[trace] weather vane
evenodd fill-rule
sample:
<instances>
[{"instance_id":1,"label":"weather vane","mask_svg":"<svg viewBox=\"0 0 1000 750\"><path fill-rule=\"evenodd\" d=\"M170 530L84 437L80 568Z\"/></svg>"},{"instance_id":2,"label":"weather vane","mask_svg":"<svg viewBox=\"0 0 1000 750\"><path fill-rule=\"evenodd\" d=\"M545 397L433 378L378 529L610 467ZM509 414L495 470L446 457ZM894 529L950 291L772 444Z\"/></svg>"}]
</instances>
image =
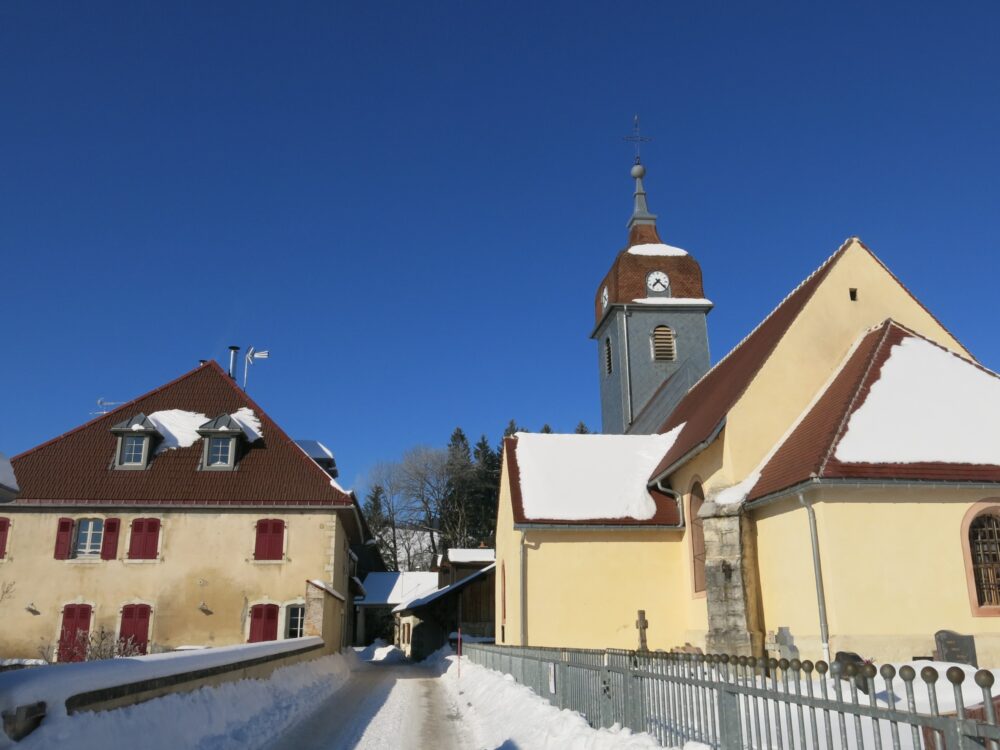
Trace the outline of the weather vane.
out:
<instances>
[{"instance_id":1,"label":"weather vane","mask_svg":"<svg viewBox=\"0 0 1000 750\"><path fill-rule=\"evenodd\" d=\"M640 128L639 117L637 113L634 117L633 132L629 135L624 137L623 140L634 144L636 153L635 160L636 164L640 164L640 154L641 144L653 141L651 137L641 135Z\"/></svg>"}]
</instances>

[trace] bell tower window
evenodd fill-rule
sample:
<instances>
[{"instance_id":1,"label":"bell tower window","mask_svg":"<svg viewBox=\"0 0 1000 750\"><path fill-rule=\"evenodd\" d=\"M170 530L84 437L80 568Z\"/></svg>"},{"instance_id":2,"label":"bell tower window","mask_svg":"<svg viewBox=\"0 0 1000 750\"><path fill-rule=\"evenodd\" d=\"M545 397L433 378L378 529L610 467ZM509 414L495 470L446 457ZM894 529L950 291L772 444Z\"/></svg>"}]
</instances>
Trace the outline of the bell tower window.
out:
<instances>
[{"instance_id":1,"label":"bell tower window","mask_svg":"<svg viewBox=\"0 0 1000 750\"><path fill-rule=\"evenodd\" d=\"M652 357L654 361L676 361L676 345L674 333L670 327L663 325L658 325L653 330L651 338Z\"/></svg>"}]
</instances>

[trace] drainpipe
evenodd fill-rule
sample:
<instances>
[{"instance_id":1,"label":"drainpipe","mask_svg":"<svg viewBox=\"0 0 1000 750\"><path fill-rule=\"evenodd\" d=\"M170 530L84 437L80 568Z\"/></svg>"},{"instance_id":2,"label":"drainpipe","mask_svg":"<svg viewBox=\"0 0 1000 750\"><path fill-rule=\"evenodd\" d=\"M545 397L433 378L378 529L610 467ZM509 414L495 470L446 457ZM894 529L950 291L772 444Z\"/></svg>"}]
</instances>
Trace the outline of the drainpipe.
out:
<instances>
[{"instance_id":1,"label":"drainpipe","mask_svg":"<svg viewBox=\"0 0 1000 750\"><path fill-rule=\"evenodd\" d=\"M626 396L626 409L627 421L625 425L626 429L631 426L633 419L633 414L631 386L629 346L628 319L629 316L628 305L623 305L624 337L625 374Z\"/></svg>"},{"instance_id":2,"label":"drainpipe","mask_svg":"<svg viewBox=\"0 0 1000 750\"><path fill-rule=\"evenodd\" d=\"M663 485L663 479L658 479L654 484L657 490L674 498L678 508L679 518L678 528L682 528L685 527L685 516L681 493L675 491L670 488Z\"/></svg>"},{"instance_id":3,"label":"drainpipe","mask_svg":"<svg viewBox=\"0 0 1000 750\"><path fill-rule=\"evenodd\" d=\"M821 642L824 660L830 664L830 654L829 637L824 589L821 566L816 516L814 509L804 498L802 492L798 492L797 496L800 504L806 509L809 521L815 582L817 599Z\"/></svg>"},{"instance_id":4,"label":"drainpipe","mask_svg":"<svg viewBox=\"0 0 1000 750\"><path fill-rule=\"evenodd\" d=\"M522 529L520 544L520 614L521 646L527 646L527 599L526 592L527 578L526 573L527 553L527 549L525 541L526 532Z\"/></svg>"}]
</instances>

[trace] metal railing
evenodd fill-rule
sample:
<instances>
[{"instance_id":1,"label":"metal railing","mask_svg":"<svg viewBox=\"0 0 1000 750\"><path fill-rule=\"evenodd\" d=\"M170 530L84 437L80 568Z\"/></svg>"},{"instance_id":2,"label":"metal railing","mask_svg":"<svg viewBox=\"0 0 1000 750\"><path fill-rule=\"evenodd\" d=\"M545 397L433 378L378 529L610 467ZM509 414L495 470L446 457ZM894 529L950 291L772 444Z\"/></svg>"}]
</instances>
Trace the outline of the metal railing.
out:
<instances>
[{"instance_id":1,"label":"metal railing","mask_svg":"<svg viewBox=\"0 0 1000 750\"><path fill-rule=\"evenodd\" d=\"M616 650L590 650L463 644L463 653L476 664L508 674L558 707L580 712L594 728L618 725L654 736L662 746L675 747L694 740L722 750L806 749L811 750L869 750L925 748L936 750L968 750L985 747L1000 750L1000 733L991 692L995 676L982 669L971 678L961 667L950 667L943 678L933 666L924 666L918 674L914 666L864 665L680 653L651 653Z\"/></svg>"}]
</instances>

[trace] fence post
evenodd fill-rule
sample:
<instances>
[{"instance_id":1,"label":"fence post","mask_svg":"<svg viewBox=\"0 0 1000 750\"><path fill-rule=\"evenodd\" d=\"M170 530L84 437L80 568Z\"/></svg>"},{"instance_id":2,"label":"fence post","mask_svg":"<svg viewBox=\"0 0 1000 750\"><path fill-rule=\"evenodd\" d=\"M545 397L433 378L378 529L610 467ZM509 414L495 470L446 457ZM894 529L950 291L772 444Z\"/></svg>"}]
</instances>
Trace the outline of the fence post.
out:
<instances>
[{"instance_id":1,"label":"fence post","mask_svg":"<svg viewBox=\"0 0 1000 750\"><path fill-rule=\"evenodd\" d=\"M743 744L741 732L740 719L739 694L730 688L729 684L721 684L718 689L719 711L719 732L720 750L742 750Z\"/></svg>"}]
</instances>

